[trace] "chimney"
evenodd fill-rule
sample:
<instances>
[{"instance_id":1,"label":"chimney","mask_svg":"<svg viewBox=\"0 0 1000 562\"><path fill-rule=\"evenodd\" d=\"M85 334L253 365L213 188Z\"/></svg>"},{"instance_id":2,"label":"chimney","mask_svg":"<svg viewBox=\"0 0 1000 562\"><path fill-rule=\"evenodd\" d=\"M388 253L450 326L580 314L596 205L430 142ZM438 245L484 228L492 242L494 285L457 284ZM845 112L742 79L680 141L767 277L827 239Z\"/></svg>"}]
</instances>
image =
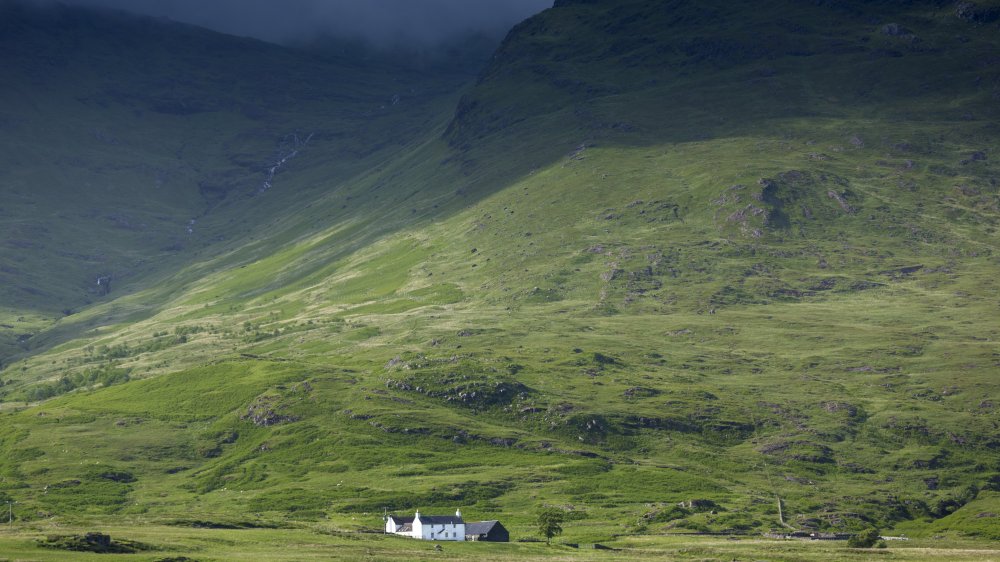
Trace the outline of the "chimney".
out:
<instances>
[{"instance_id":1,"label":"chimney","mask_svg":"<svg viewBox=\"0 0 1000 562\"><path fill-rule=\"evenodd\" d=\"M462 517L460 509L457 509L455 514L456 516L456 517L460 518Z\"/></svg>"}]
</instances>

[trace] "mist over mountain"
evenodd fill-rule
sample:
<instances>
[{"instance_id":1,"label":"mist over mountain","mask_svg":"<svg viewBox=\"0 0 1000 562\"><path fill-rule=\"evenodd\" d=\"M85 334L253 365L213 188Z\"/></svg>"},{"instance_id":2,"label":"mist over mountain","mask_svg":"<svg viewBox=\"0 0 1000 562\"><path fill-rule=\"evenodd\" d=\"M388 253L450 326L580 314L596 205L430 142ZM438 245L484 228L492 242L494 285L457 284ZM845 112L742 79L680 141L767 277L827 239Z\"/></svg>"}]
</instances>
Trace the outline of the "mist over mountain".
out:
<instances>
[{"instance_id":1,"label":"mist over mountain","mask_svg":"<svg viewBox=\"0 0 1000 562\"><path fill-rule=\"evenodd\" d=\"M366 40L383 47L396 47L404 45L433 45L467 33L485 33L501 36L511 25L552 5L552 0L342 0L213 0L209 2L197 0L63 0L63 4L125 10L133 13L168 18L205 27L230 34L253 37L276 43L303 43L324 36ZM41 4L54 4L55 0L26 0Z\"/></svg>"}]
</instances>

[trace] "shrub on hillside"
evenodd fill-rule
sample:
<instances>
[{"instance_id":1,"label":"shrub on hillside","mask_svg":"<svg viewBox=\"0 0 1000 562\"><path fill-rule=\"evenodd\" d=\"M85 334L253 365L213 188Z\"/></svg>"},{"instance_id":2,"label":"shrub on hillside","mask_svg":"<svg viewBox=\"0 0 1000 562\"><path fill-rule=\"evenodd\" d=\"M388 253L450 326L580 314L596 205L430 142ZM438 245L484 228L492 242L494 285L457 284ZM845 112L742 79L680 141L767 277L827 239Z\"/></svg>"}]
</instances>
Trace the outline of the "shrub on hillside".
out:
<instances>
[{"instance_id":1,"label":"shrub on hillside","mask_svg":"<svg viewBox=\"0 0 1000 562\"><path fill-rule=\"evenodd\" d=\"M871 548L881 539L879 530L875 528L868 528L850 537L848 541L848 547L853 548Z\"/></svg>"}]
</instances>

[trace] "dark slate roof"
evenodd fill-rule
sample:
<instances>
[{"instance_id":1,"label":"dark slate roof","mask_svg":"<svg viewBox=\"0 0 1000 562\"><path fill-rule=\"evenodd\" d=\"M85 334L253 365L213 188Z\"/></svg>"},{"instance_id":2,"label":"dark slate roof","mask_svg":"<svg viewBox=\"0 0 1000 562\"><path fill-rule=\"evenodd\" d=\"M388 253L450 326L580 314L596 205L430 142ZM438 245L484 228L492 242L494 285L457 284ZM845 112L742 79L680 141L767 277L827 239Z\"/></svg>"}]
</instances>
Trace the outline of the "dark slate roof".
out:
<instances>
[{"instance_id":1,"label":"dark slate roof","mask_svg":"<svg viewBox=\"0 0 1000 562\"><path fill-rule=\"evenodd\" d=\"M438 525L449 524L464 524L463 518L456 516L429 516L421 515L420 520L422 524Z\"/></svg>"},{"instance_id":2,"label":"dark slate roof","mask_svg":"<svg viewBox=\"0 0 1000 562\"><path fill-rule=\"evenodd\" d=\"M413 516L406 517L402 516L390 515L389 517L393 520L398 524L402 524L411 523L415 520Z\"/></svg>"},{"instance_id":3,"label":"dark slate roof","mask_svg":"<svg viewBox=\"0 0 1000 562\"><path fill-rule=\"evenodd\" d=\"M466 535L487 535L499 522L495 520L490 521L483 521L466 523Z\"/></svg>"},{"instance_id":4,"label":"dark slate roof","mask_svg":"<svg viewBox=\"0 0 1000 562\"><path fill-rule=\"evenodd\" d=\"M412 522L410 522L402 524L398 531L399 532L412 532Z\"/></svg>"}]
</instances>

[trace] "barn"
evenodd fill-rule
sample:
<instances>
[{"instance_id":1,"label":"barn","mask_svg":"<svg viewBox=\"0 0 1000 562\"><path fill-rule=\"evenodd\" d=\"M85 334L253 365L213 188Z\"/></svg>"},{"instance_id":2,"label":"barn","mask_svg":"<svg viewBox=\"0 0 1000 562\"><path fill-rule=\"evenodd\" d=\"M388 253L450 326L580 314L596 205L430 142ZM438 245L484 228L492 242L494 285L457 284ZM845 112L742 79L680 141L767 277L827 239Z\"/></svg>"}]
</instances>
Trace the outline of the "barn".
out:
<instances>
[{"instance_id":1,"label":"barn","mask_svg":"<svg viewBox=\"0 0 1000 562\"><path fill-rule=\"evenodd\" d=\"M510 538L508 530L497 520L465 523L465 541L509 542Z\"/></svg>"}]
</instances>

